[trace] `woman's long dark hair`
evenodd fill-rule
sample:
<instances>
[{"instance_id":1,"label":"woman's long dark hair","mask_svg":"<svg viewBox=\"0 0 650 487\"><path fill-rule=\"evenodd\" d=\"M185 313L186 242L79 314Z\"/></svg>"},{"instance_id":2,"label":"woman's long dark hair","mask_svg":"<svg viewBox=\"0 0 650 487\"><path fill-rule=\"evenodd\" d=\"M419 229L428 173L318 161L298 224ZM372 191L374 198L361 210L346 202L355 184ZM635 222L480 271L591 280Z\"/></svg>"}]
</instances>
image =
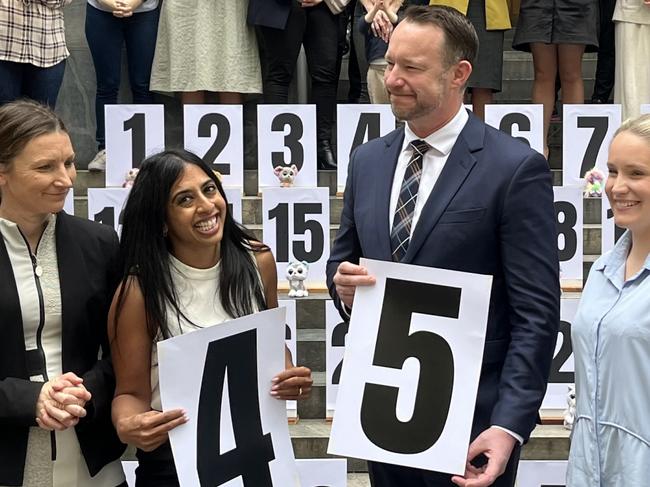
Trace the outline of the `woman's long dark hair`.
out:
<instances>
[{"instance_id":1,"label":"woman's long dark hair","mask_svg":"<svg viewBox=\"0 0 650 487\"><path fill-rule=\"evenodd\" d=\"M152 340L160 333L164 339L171 336L166 308L168 302L175 311L177 320L184 316L180 309L170 270L169 243L165 235L166 212L172 187L189 164L200 167L214 182L226 204L226 213L220 250L220 263L218 275L219 298L223 307L228 314L236 318L266 308L263 288L254 260L250 255L250 251L268 250L267 246L251 245L255 238L233 219L222 185L218 178L203 160L191 152L183 150L166 150L143 161L126 203L123 213L121 240L122 284L116 304L115 329L132 279L136 278L144 298L147 328Z\"/></svg>"}]
</instances>

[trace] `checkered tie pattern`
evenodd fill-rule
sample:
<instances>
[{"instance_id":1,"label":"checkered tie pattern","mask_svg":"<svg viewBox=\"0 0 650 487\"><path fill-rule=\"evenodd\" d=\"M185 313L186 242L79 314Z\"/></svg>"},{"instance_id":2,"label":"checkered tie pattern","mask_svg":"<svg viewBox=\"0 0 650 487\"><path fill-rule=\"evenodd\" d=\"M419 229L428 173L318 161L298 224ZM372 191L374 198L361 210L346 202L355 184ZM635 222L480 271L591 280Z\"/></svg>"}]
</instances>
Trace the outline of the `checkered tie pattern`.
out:
<instances>
[{"instance_id":1,"label":"checkered tie pattern","mask_svg":"<svg viewBox=\"0 0 650 487\"><path fill-rule=\"evenodd\" d=\"M406 169L400 191L394 216L393 224L390 237L391 241L392 259L396 262L400 262L406 254L411 236L411 230L414 212L417 199L422 170L422 159L424 155L431 147L428 143L422 140L414 140L410 142L413 153Z\"/></svg>"}]
</instances>

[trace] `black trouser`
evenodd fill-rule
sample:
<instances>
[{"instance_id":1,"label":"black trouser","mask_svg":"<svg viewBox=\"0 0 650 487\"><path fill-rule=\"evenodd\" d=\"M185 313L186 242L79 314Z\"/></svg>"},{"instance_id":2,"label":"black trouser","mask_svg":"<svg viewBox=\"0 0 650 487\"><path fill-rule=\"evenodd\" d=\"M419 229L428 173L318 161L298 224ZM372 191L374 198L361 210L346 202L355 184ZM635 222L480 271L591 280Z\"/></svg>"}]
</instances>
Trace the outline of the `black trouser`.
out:
<instances>
[{"instance_id":1,"label":"black trouser","mask_svg":"<svg viewBox=\"0 0 650 487\"><path fill-rule=\"evenodd\" d=\"M368 462L369 474L372 487L400 487L404 486L413 487L456 487L451 481L451 475L428 471L412 468L374 462ZM520 446L516 445L506 467L504 474L497 478L492 487L510 487L514 486L520 453Z\"/></svg>"},{"instance_id":2,"label":"black trouser","mask_svg":"<svg viewBox=\"0 0 650 487\"><path fill-rule=\"evenodd\" d=\"M138 462L138 466L136 470L136 487L179 487L179 483L175 467L169 440L162 445L150 452L145 452L139 449L137 450L136 455Z\"/></svg>"},{"instance_id":3,"label":"black trouser","mask_svg":"<svg viewBox=\"0 0 650 487\"><path fill-rule=\"evenodd\" d=\"M600 0L600 28L598 57L594 87L592 98L607 102L614 86L615 70L615 26L612 20L616 0Z\"/></svg>"},{"instance_id":4,"label":"black trouser","mask_svg":"<svg viewBox=\"0 0 650 487\"><path fill-rule=\"evenodd\" d=\"M311 97L310 102L316 104L317 114L317 140L330 140L336 105L338 37L338 17L332 13L323 1L315 7L304 8L294 1L284 30L265 27L260 27L258 31L262 41L265 65L264 88L264 102L272 104L285 104L288 100L289 86L292 80L301 44L304 45L311 81Z\"/></svg>"}]
</instances>

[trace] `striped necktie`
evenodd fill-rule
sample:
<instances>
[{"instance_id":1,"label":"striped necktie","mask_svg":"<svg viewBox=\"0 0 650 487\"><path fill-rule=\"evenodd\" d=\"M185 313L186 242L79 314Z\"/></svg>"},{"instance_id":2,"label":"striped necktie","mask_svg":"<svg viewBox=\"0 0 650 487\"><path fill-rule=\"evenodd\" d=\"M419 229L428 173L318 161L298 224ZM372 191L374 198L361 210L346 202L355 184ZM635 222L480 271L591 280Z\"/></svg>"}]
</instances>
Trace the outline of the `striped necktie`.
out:
<instances>
[{"instance_id":1,"label":"striped necktie","mask_svg":"<svg viewBox=\"0 0 650 487\"><path fill-rule=\"evenodd\" d=\"M422 140L414 140L410 142L413 153L407 166L398 199L396 208L390 237L391 241L392 259L396 262L400 262L406 254L410 240L412 224L414 213L422 171L422 160L424 155L431 147L428 143Z\"/></svg>"}]
</instances>

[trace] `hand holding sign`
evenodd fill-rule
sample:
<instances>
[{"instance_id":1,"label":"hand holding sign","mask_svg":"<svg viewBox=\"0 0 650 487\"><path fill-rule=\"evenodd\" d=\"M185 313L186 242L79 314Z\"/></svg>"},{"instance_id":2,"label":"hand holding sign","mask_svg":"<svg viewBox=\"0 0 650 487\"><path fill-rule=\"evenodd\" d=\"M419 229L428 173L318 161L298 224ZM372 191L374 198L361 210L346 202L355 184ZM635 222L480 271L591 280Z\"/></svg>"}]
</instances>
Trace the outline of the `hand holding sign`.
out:
<instances>
[{"instance_id":1,"label":"hand holding sign","mask_svg":"<svg viewBox=\"0 0 650 487\"><path fill-rule=\"evenodd\" d=\"M352 308L355 292L357 286L369 286L375 284L375 278L369 274L366 268L346 261L339 264L337 271L333 279L336 287L336 293L347 308Z\"/></svg>"}]
</instances>

